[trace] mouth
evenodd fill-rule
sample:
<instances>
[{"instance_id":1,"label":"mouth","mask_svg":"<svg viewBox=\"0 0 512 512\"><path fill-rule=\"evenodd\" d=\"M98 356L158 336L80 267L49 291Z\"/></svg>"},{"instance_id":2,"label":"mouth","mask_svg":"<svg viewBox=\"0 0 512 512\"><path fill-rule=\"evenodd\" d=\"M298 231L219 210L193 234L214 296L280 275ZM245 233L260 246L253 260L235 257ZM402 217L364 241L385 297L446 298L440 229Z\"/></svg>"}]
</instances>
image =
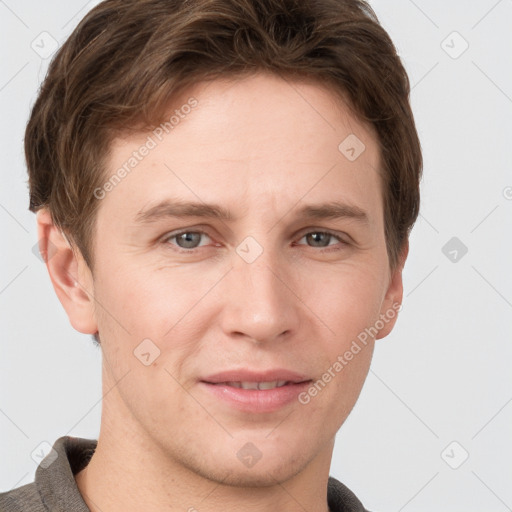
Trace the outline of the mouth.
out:
<instances>
[{"instance_id":1,"label":"mouth","mask_svg":"<svg viewBox=\"0 0 512 512\"><path fill-rule=\"evenodd\" d=\"M273 387L282 386L291 383L300 383L311 379L307 376L288 369L280 368L275 368L262 371L247 369L236 369L223 371L203 378L202 381L213 384L233 385L240 388L237 384L249 386L243 389L254 389L260 385Z\"/></svg>"},{"instance_id":2,"label":"mouth","mask_svg":"<svg viewBox=\"0 0 512 512\"><path fill-rule=\"evenodd\" d=\"M199 382L202 388L212 397L228 408L247 413L269 413L277 411L297 401L297 395L304 390L311 384L312 380L300 375L289 372L280 371L281 378L269 378L269 374L280 372L269 372L257 374L245 371L246 372L230 372L226 379L226 373L213 376Z\"/></svg>"},{"instance_id":3,"label":"mouth","mask_svg":"<svg viewBox=\"0 0 512 512\"><path fill-rule=\"evenodd\" d=\"M279 380L272 381L255 382L245 381L231 381L216 383L210 383L216 385L222 385L240 389L251 390L269 390L282 387L288 385L295 383L291 381Z\"/></svg>"}]
</instances>

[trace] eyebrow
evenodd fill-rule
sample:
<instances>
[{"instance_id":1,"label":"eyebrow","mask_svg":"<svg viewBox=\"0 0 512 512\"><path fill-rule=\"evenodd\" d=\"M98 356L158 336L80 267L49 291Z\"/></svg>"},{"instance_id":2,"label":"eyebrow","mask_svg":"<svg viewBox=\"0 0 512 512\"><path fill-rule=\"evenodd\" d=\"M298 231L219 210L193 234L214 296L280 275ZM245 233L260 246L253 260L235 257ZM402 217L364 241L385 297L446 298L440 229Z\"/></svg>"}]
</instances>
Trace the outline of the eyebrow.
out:
<instances>
[{"instance_id":1,"label":"eyebrow","mask_svg":"<svg viewBox=\"0 0 512 512\"><path fill-rule=\"evenodd\" d=\"M194 217L218 219L224 221L235 221L235 217L230 211L219 205L199 202L192 202L166 199L154 206L144 211L142 210L138 212L135 218L135 222L139 224L147 224L156 222L163 219L172 218L181 218ZM369 216L364 210L357 206L335 201L325 203L306 205L295 212L295 216L299 218L320 220L325 219L333 220L346 218L355 220L363 224L369 224Z\"/></svg>"}]
</instances>

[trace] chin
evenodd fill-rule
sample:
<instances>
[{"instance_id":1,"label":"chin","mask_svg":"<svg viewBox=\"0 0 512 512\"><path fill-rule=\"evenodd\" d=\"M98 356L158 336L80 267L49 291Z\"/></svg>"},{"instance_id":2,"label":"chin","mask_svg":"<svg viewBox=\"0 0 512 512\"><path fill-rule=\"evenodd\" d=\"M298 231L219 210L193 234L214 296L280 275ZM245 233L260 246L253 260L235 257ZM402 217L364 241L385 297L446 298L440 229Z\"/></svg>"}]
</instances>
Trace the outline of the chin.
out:
<instances>
[{"instance_id":1,"label":"chin","mask_svg":"<svg viewBox=\"0 0 512 512\"><path fill-rule=\"evenodd\" d=\"M296 475L303 469L302 465L297 468L290 460L284 462L284 465L282 460L274 465L270 464L257 468L258 464L249 469L237 467L226 470L225 474L216 476L221 478L212 478L212 475L207 476L211 479L215 480L224 485L228 485L234 487L252 488L272 487L284 483Z\"/></svg>"},{"instance_id":2,"label":"chin","mask_svg":"<svg viewBox=\"0 0 512 512\"><path fill-rule=\"evenodd\" d=\"M277 449L272 453L263 452L258 460L244 463L242 454L227 449L222 451L222 460L210 457L206 458L189 457L181 461L188 469L204 478L222 485L244 488L250 488L271 487L286 482L304 470L313 457L308 458L305 454L300 454L296 452L292 454L277 453Z\"/></svg>"}]
</instances>

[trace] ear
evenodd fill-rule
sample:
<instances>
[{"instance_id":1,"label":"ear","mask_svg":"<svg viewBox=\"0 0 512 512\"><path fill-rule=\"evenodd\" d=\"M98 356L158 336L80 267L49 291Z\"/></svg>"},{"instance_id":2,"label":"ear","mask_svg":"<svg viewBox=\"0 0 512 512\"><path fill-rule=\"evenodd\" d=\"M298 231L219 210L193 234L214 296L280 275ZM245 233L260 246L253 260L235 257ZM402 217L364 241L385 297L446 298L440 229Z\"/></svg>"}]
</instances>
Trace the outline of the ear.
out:
<instances>
[{"instance_id":1,"label":"ear","mask_svg":"<svg viewBox=\"0 0 512 512\"><path fill-rule=\"evenodd\" d=\"M384 326L379 331L374 339L380 339L386 337L392 330L396 322L401 307L403 295L403 288L402 273L409 250L409 243L407 239L402 247L396 267L391 276L388 288L380 310L380 319Z\"/></svg>"},{"instance_id":2,"label":"ear","mask_svg":"<svg viewBox=\"0 0 512 512\"><path fill-rule=\"evenodd\" d=\"M50 212L46 209L42 209L37 212L37 226L39 249L48 271L52 283L56 293L69 318L71 325L78 331L85 334L95 334L98 330L94 313L93 282L92 275L78 248L74 251L69 243L58 227L53 224Z\"/></svg>"}]
</instances>

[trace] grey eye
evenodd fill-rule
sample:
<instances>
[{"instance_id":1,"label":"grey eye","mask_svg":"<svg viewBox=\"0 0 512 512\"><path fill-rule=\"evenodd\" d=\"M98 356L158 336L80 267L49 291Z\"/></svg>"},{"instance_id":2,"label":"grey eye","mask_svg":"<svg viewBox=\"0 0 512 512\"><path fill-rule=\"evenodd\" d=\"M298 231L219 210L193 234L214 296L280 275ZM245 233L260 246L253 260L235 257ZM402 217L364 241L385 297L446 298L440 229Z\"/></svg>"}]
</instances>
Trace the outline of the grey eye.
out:
<instances>
[{"instance_id":1,"label":"grey eye","mask_svg":"<svg viewBox=\"0 0 512 512\"><path fill-rule=\"evenodd\" d=\"M333 237L333 235L329 233L321 232L313 232L305 235L307 242L312 242L314 247L324 247L328 246L330 241Z\"/></svg>"},{"instance_id":2,"label":"grey eye","mask_svg":"<svg viewBox=\"0 0 512 512\"><path fill-rule=\"evenodd\" d=\"M188 249L197 247L201 240L202 233L196 232L185 232L174 236L173 238L175 238L178 246L182 248Z\"/></svg>"}]
</instances>

